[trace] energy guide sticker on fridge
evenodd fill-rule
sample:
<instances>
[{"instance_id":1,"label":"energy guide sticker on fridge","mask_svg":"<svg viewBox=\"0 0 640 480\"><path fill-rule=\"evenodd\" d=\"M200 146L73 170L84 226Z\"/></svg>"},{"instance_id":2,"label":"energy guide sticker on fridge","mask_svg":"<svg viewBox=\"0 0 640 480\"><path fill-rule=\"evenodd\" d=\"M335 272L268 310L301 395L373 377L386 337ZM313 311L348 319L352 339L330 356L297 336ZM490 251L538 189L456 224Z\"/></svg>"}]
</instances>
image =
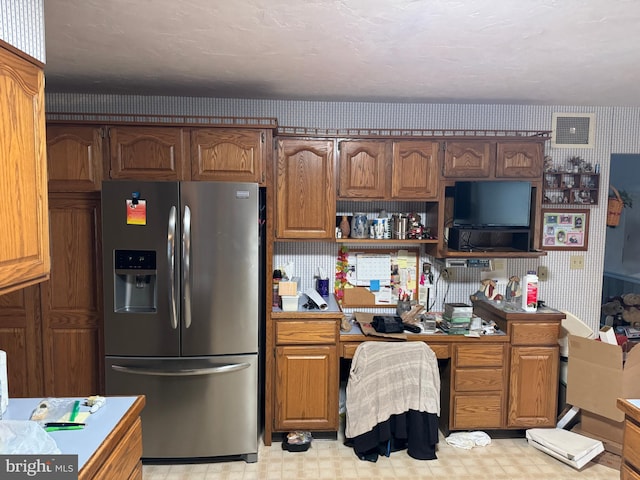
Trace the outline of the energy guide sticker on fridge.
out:
<instances>
[{"instance_id":1,"label":"energy guide sticker on fridge","mask_svg":"<svg viewBox=\"0 0 640 480\"><path fill-rule=\"evenodd\" d=\"M146 225L146 200L138 200L135 202L131 199L127 199L126 202L127 214L126 216L128 225Z\"/></svg>"}]
</instances>

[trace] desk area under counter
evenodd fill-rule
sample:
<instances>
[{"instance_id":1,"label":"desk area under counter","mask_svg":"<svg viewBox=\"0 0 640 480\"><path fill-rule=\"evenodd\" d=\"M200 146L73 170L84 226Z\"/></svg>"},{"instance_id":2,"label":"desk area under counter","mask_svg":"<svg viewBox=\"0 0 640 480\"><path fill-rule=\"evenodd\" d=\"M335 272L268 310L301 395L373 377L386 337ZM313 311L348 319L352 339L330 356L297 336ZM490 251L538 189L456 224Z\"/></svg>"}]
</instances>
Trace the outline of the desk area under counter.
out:
<instances>
[{"instance_id":1,"label":"desk area under counter","mask_svg":"<svg viewBox=\"0 0 640 480\"><path fill-rule=\"evenodd\" d=\"M48 433L55 441L62 454L78 454L78 480L142 480L142 427L140 415L145 403L145 396L134 397L108 397L105 405L85 421L86 427L81 430L57 431ZM38 398L11 398L3 419L12 420L28 420L42 399Z\"/></svg>"},{"instance_id":2,"label":"desk area under counter","mask_svg":"<svg viewBox=\"0 0 640 480\"><path fill-rule=\"evenodd\" d=\"M559 353L558 338L564 313L547 308L531 313L507 309L495 302L476 301L473 313L488 321L493 320L499 328L498 334L482 335L478 338L459 335L407 333L407 341L424 341L431 347L439 361L441 380L441 408L440 427L445 434L457 430L522 430L535 427L551 427L556 425L559 370ZM265 429L265 444L271 444L271 433L301 430L337 432L339 427L338 410L341 359L349 361L360 343L367 341L390 341L386 338L364 335L356 326L349 332L340 332L340 323L344 315L332 296L327 310L308 310L303 307L305 302L301 298L298 311L288 312L273 309L271 334L274 348L272 411L273 424L269 425L269 409Z\"/></svg>"}]
</instances>

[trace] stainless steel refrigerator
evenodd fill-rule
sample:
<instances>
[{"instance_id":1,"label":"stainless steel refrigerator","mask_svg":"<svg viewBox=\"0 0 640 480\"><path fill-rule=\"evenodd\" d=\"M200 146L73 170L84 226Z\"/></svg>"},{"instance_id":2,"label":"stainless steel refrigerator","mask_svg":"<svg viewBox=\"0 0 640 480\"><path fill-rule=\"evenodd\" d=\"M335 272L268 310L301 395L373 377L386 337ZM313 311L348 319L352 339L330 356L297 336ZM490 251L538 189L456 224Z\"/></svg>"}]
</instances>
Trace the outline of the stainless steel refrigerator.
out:
<instances>
[{"instance_id":1,"label":"stainless steel refrigerator","mask_svg":"<svg viewBox=\"0 0 640 480\"><path fill-rule=\"evenodd\" d=\"M104 181L102 191L104 286L105 383L107 395L146 394L146 405L142 413L143 459L188 459L204 457L243 456L248 462L257 461L259 426L259 321L263 304L260 284L262 264L260 229L261 192L257 185L249 183Z\"/></svg>"}]
</instances>

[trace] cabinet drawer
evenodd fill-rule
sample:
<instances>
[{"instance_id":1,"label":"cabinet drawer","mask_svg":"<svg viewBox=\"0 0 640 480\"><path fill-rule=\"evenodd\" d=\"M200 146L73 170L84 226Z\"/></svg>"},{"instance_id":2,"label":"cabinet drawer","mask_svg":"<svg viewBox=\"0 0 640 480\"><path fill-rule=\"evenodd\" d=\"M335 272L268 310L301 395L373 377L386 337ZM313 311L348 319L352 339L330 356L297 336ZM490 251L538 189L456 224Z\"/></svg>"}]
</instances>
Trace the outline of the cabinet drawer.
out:
<instances>
[{"instance_id":1,"label":"cabinet drawer","mask_svg":"<svg viewBox=\"0 0 640 480\"><path fill-rule=\"evenodd\" d=\"M450 357L450 350L449 345L445 344L428 344L438 359L445 359ZM340 353L342 358L348 359L352 359L359 344L354 342L355 343L342 343Z\"/></svg>"},{"instance_id":2,"label":"cabinet drawer","mask_svg":"<svg viewBox=\"0 0 640 480\"><path fill-rule=\"evenodd\" d=\"M456 367L478 367L489 366L502 367L504 360L504 349L503 345L480 345L466 346L459 345L455 347L455 355L454 359Z\"/></svg>"},{"instance_id":3,"label":"cabinet drawer","mask_svg":"<svg viewBox=\"0 0 640 480\"><path fill-rule=\"evenodd\" d=\"M347 359L352 359L358 346L361 344L359 343L343 343L341 346L341 357Z\"/></svg>"},{"instance_id":4,"label":"cabinet drawer","mask_svg":"<svg viewBox=\"0 0 640 480\"><path fill-rule=\"evenodd\" d=\"M455 371L454 386L454 390L457 392L502 391L504 386L503 375L503 369L495 368L490 368L480 369L470 368L468 369L459 369Z\"/></svg>"},{"instance_id":5,"label":"cabinet drawer","mask_svg":"<svg viewBox=\"0 0 640 480\"><path fill-rule=\"evenodd\" d=\"M452 429L466 429L499 428L502 426L502 396L498 394L494 395L456 395L453 399L453 403L451 411L452 417Z\"/></svg>"},{"instance_id":6,"label":"cabinet drawer","mask_svg":"<svg viewBox=\"0 0 640 480\"><path fill-rule=\"evenodd\" d=\"M336 320L329 321L313 320L299 321L276 321L275 326L275 334L276 344L336 344L338 337L338 329Z\"/></svg>"},{"instance_id":7,"label":"cabinet drawer","mask_svg":"<svg viewBox=\"0 0 640 480\"><path fill-rule=\"evenodd\" d=\"M623 445L623 457L626 463L632 465L636 470L640 471L640 427L634 423L633 423L628 420L625 423Z\"/></svg>"},{"instance_id":8,"label":"cabinet drawer","mask_svg":"<svg viewBox=\"0 0 640 480\"><path fill-rule=\"evenodd\" d=\"M427 344L432 350L435 354L438 359L445 359L450 358L450 345L446 344L430 344L426 342Z\"/></svg>"},{"instance_id":9,"label":"cabinet drawer","mask_svg":"<svg viewBox=\"0 0 640 480\"><path fill-rule=\"evenodd\" d=\"M534 345L541 346L545 345L552 346L557 345L560 328L560 322L552 323L513 323L511 326L511 341L512 345Z\"/></svg>"}]
</instances>

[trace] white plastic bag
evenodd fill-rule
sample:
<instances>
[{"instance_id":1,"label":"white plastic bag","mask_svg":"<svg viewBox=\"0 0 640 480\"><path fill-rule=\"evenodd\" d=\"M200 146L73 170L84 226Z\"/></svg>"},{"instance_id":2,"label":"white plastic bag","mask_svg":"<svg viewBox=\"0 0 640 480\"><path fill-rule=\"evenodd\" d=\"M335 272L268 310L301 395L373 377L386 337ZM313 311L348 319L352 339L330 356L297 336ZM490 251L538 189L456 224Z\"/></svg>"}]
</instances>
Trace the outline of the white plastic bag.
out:
<instances>
[{"instance_id":1,"label":"white plastic bag","mask_svg":"<svg viewBox=\"0 0 640 480\"><path fill-rule=\"evenodd\" d=\"M38 423L33 421L13 420L4 420L0 422L0 454L59 454L61 453L55 441Z\"/></svg>"},{"instance_id":2,"label":"white plastic bag","mask_svg":"<svg viewBox=\"0 0 640 480\"><path fill-rule=\"evenodd\" d=\"M479 431L474 431L470 432L456 432L451 434L447 437L445 439L448 444L458 448L469 449L479 446L488 446L491 442L491 438L485 432Z\"/></svg>"}]
</instances>

